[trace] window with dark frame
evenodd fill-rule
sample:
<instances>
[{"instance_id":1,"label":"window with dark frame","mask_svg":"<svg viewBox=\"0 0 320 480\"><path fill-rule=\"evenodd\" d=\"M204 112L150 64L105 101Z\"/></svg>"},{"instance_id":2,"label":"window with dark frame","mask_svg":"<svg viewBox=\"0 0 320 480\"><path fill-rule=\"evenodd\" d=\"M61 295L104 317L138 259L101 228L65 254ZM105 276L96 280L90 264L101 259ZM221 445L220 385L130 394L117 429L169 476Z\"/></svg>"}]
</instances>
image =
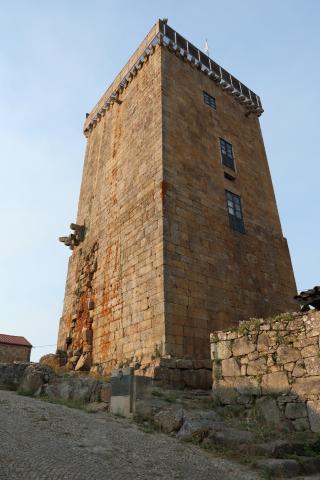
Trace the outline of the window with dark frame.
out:
<instances>
[{"instance_id":1,"label":"window with dark frame","mask_svg":"<svg viewBox=\"0 0 320 480\"><path fill-rule=\"evenodd\" d=\"M230 227L235 230L241 233L245 233L245 230L240 196L237 195L231 192L226 190L227 206L229 218Z\"/></svg>"},{"instance_id":2,"label":"window with dark frame","mask_svg":"<svg viewBox=\"0 0 320 480\"><path fill-rule=\"evenodd\" d=\"M221 138L220 139L220 146L222 161L224 165L233 170L235 170L235 166L233 152L232 144Z\"/></svg>"},{"instance_id":3,"label":"window with dark frame","mask_svg":"<svg viewBox=\"0 0 320 480\"><path fill-rule=\"evenodd\" d=\"M211 107L211 108L216 109L216 102L215 98L207 93L208 92L203 91L203 95L204 103Z\"/></svg>"}]
</instances>

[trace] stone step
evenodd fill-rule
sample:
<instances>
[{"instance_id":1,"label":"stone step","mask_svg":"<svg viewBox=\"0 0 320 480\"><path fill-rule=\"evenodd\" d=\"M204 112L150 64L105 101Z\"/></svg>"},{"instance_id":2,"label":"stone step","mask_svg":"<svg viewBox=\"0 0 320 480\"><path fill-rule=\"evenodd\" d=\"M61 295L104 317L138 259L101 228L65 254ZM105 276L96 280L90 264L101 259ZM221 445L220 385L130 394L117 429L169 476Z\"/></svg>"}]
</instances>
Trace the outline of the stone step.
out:
<instances>
[{"instance_id":1,"label":"stone step","mask_svg":"<svg viewBox=\"0 0 320 480\"><path fill-rule=\"evenodd\" d=\"M277 478L291 478L298 475L302 473L301 468L297 460L289 459L285 459L269 458L268 459L258 460L255 465L261 472L267 475L271 475Z\"/></svg>"},{"instance_id":2,"label":"stone step","mask_svg":"<svg viewBox=\"0 0 320 480\"><path fill-rule=\"evenodd\" d=\"M208 437L209 441L215 444L231 448L235 448L235 447L240 449L245 448L248 444L252 444L254 441L254 434L246 430L238 430L224 427L226 428L219 430L214 430L210 432Z\"/></svg>"},{"instance_id":3,"label":"stone step","mask_svg":"<svg viewBox=\"0 0 320 480\"><path fill-rule=\"evenodd\" d=\"M275 476L277 478L294 478L298 475L305 474L302 478L307 478L311 480L311 478L316 478L320 479L320 456L308 457L302 456L298 456L294 459L289 459L271 458L258 460L255 465L256 467L264 473ZM309 477L314 474L319 474L315 477ZM304 476L307 475L308 477Z\"/></svg>"},{"instance_id":4,"label":"stone step","mask_svg":"<svg viewBox=\"0 0 320 480\"><path fill-rule=\"evenodd\" d=\"M298 460L302 468L303 473L310 474L319 474L319 479L320 477L320 457L318 456L316 457L299 457Z\"/></svg>"},{"instance_id":5,"label":"stone step","mask_svg":"<svg viewBox=\"0 0 320 480\"><path fill-rule=\"evenodd\" d=\"M264 455L269 456L275 458L281 458L285 457L290 454L299 455L305 455L308 449L308 445L304 442L290 442L282 440L277 440L259 444L258 444L253 447L256 455Z\"/></svg>"},{"instance_id":6,"label":"stone step","mask_svg":"<svg viewBox=\"0 0 320 480\"><path fill-rule=\"evenodd\" d=\"M311 475L305 475L296 477L292 477L291 480L320 480L320 472L319 474Z\"/></svg>"}]
</instances>

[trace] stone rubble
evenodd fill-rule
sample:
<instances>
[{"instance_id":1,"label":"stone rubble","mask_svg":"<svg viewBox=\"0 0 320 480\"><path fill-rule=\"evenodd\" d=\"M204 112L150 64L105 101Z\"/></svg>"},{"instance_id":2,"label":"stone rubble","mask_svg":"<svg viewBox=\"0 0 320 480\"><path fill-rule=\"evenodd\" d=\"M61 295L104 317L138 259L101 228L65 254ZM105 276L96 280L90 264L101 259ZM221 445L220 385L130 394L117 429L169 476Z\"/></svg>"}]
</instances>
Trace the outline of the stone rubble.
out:
<instances>
[{"instance_id":1,"label":"stone rubble","mask_svg":"<svg viewBox=\"0 0 320 480\"><path fill-rule=\"evenodd\" d=\"M227 450L231 456L233 452L239 452L246 458L251 459L257 469L271 478L294 478L298 475L303 475L302 479L313 478L308 476L320 472L319 444L316 435L310 432L305 432L303 437L283 435L285 439L272 440L270 434L263 442L259 429L240 427L229 421L226 412L228 405L219 407L219 413L213 409L203 410L192 403L192 393L188 398L183 392L173 391L157 391L156 396L138 400L136 407L136 415L146 424L151 424L158 430L175 437L180 440L202 445L205 449L217 452ZM296 420L304 420L306 412L302 402L294 403L295 395L286 398L291 402L283 402L289 417L301 417ZM262 397L257 401L257 405L265 415L265 420L273 417L274 413L273 409L278 408L276 400L269 397ZM282 418L276 409L278 417L273 422L275 436ZM241 416L241 408L246 408L241 405L239 412ZM164 396L159 399L159 394ZM236 406L232 406L234 411Z\"/></svg>"}]
</instances>

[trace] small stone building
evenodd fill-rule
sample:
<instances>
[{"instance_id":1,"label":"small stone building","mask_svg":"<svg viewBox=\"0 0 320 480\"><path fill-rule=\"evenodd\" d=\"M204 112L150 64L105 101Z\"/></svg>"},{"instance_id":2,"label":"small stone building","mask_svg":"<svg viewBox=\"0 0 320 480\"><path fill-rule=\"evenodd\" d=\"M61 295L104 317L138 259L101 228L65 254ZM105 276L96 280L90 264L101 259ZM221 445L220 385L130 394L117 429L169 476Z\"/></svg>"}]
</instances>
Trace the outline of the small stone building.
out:
<instances>
[{"instance_id":1,"label":"small stone building","mask_svg":"<svg viewBox=\"0 0 320 480\"><path fill-rule=\"evenodd\" d=\"M0 362L12 362L17 361L26 362L30 361L30 358L32 346L25 338L21 336L17 336L2 334L0 334Z\"/></svg>"}]
</instances>

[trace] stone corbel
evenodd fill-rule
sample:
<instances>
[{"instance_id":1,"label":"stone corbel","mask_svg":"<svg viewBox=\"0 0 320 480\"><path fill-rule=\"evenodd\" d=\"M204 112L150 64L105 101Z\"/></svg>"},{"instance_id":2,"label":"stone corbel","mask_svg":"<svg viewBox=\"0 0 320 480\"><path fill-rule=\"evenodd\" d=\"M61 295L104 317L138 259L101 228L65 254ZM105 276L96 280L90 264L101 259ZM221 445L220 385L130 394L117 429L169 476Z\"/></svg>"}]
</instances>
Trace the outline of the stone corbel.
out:
<instances>
[{"instance_id":1,"label":"stone corbel","mask_svg":"<svg viewBox=\"0 0 320 480\"><path fill-rule=\"evenodd\" d=\"M80 225L73 223L70 224L70 229L74 231L74 233L71 233L69 236L59 237L59 241L63 243L67 246L72 250L77 246L84 240L85 234L85 227L84 225Z\"/></svg>"},{"instance_id":2,"label":"stone corbel","mask_svg":"<svg viewBox=\"0 0 320 480\"><path fill-rule=\"evenodd\" d=\"M110 98L110 100L119 104L123 103L122 102L119 98L119 93L120 92L117 91L113 92Z\"/></svg>"}]
</instances>

